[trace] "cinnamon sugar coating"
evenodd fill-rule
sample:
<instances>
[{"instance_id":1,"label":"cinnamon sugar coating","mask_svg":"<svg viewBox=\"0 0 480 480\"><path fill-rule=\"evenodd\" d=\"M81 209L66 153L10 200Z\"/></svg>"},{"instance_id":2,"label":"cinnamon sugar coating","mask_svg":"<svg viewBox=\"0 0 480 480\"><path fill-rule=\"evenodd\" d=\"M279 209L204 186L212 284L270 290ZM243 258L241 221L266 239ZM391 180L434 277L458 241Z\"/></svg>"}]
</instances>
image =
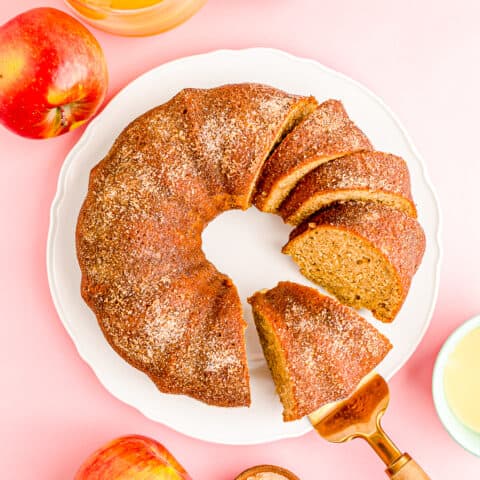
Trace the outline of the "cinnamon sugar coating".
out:
<instances>
[{"instance_id":1,"label":"cinnamon sugar coating","mask_svg":"<svg viewBox=\"0 0 480 480\"><path fill-rule=\"evenodd\" d=\"M299 180L310 171L323 163L335 158L359 151L372 149L370 142L363 132L352 122L340 101L336 100L328 100L320 104L316 110L293 129L265 163L262 169L259 181L256 188L254 203L261 211L276 212L281 203Z\"/></svg>"},{"instance_id":2,"label":"cinnamon sugar coating","mask_svg":"<svg viewBox=\"0 0 480 480\"><path fill-rule=\"evenodd\" d=\"M244 406L250 404L249 381L244 338L245 323L237 290L228 277L216 270L201 251L201 234L206 224L223 211L233 208L247 208L255 180L266 157L285 130L315 104L314 100L288 94L264 85L240 84L220 87L208 90L184 89L168 102L144 114L127 126L117 139L108 154L91 172L88 192L78 219L76 234L77 254L82 273L81 294L94 313L108 342L127 362L149 375L161 391L188 395L209 404L224 406Z\"/></svg>"},{"instance_id":3,"label":"cinnamon sugar coating","mask_svg":"<svg viewBox=\"0 0 480 480\"><path fill-rule=\"evenodd\" d=\"M385 202L402 210L413 217L417 216L411 193L410 176L407 165L403 159L391 154L374 151L366 151L338 158L322 164L303 178L290 193L280 207L279 212L285 222L296 225L316 211L339 199L360 199Z\"/></svg>"},{"instance_id":4,"label":"cinnamon sugar coating","mask_svg":"<svg viewBox=\"0 0 480 480\"><path fill-rule=\"evenodd\" d=\"M274 289L258 292L249 299L253 309L262 344L271 370L280 368L269 351L273 347L284 359L284 378L288 380L277 386L284 404L284 419L288 421L298 419L311 413L326 404L348 397L363 377L376 367L392 347L388 339L379 332L352 309L341 304L336 300L321 294L315 289L290 282L280 282ZM268 329L275 340L268 342L264 330ZM285 397L289 397L290 404L286 406Z\"/></svg>"}]
</instances>

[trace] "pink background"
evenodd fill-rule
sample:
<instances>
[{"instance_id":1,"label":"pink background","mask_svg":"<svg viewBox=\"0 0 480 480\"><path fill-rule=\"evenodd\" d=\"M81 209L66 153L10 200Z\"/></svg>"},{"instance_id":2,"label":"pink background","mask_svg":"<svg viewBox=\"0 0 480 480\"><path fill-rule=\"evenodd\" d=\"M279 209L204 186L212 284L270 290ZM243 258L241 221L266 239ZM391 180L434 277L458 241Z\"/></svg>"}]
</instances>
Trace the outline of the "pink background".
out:
<instances>
[{"instance_id":1,"label":"pink background","mask_svg":"<svg viewBox=\"0 0 480 480\"><path fill-rule=\"evenodd\" d=\"M432 366L440 346L452 330L480 310L480 234L478 184L480 176L478 111L480 76L479 57L480 35L480 3L476 0L407 0L395 2L380 0L289 0L210 0L200 13L181 27L160 36L140 39L119 38L93 30L105 51L111 76L109 98L137 75L171 59L221 48L271 46L319 61L366 84L386 101L403 121L424 156L444 212L444 260L439 298L431 327L413 357L391 382L392 402L383 423L401 447L414 455L434 479L478 478L480 460L461 449L442 428L434 410L431 393ZM304 479L383 478L381 462L359 440L342 446L328 444L312 433L301 438L252 447L219 446L191 439L144 418L140 413L113 398L99 383L91 370L80 358L56 314L49 293L45 268L45 252L50 205L54 195L58 173L65 156L82 134L82 130L48 141L29 141L0 128L0 313L2 325L0 337L0 461L2 478L46 480L71 478L79 465L90 452L109 439L129 432L152 436L165 444L180 460L195 479L230 480L243 469L259 463L275 463L291 469ZM0 24L22 11L44 3L64 9L61 0L0 2Z\"/></svg>"}]
</instances>

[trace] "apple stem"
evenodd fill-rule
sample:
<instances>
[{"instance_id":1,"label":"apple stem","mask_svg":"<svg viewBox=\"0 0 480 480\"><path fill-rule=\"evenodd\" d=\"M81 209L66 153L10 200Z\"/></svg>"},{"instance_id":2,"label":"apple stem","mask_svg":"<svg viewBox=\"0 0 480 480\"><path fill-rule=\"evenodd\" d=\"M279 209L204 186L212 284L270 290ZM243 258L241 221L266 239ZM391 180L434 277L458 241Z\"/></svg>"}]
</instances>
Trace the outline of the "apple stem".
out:
<instances>
[{"instance_id":1,"label":"apple stem","mask_svg":"<svg viewBox=\"0 0 480 480\"><path fill-rule=\"evenodd\" d=\"M66 114L64 106L59 106L61 107L57 107L57 113L59 113L60 120L60 124L62 127L66 127L68 124L67 117L66 119Z\"/></svg>"}]
</instances>

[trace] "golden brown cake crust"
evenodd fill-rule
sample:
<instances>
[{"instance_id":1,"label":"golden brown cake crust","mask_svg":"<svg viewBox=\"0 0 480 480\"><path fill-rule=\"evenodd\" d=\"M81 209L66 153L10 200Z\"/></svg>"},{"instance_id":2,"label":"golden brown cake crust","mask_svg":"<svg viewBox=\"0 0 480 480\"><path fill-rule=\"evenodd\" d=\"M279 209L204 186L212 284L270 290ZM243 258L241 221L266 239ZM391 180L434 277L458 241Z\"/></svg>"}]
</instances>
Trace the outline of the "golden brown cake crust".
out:
<instances>
[{"instance_id":1,"label":"golden brown cake crust","mask_svg":"<svg viewBox=\"0 0 480 480\"><path fill-rule=\"evenodd\" d=\"M296 186L280 207L279 212L285 222L296 225L320 208L316 207L313 212L303 212L309 202L322 201L322 199L340 192L348 192L352 194L359 192L371 193L370 198L375 200L375 195L384 194L395 197L396 205L405 209L405 213L416 218L416 209L411 196L410 175L405 161L400 157L387 153L372 151L364 151L332 160L321 165L304 177ZM322 208L328 204L325 203Z\"/></svg>"},{"instance_id":2,"label":"golden brown cake crust","mask_svg":"<svg viewBox=\"0 0 480 480\"><path fill-rule=\"evenodd\" d=\"M270 205L273 196L285 178L302 169L306 170L315 168L320 162L325 161L359 151L372 149L370 142L363 132L351 121L341 102L337 100L327 100L293 129L265 163L262 169L254 198L254 203L260 210L265 211L275 212L281 202L275 202L275 206ZM288 195L288 191L282 195L283 199Z\"/></svg>"},{"instance_id":3,"label":"golden brown cake crust","mask_svg":"<svg viewBox=\"0 0 480 480\"><path fill-rule=\"evenodd\" d=\"M275 288L254 294L249 300L254 311L268 322L279 341L288 369L288 375L292 382L295 405L292 411L284 412L284 420L295 420L311 413L327 403L339 400L350 395L362 378L378 365L392 347L389 341L371 325L352 309L341 304L332 298L322 295L315 289L290 282L280 282Z\"/></svg>"},{"instance_id":4,"label":"golden brown cake crust","mask_svg":"<svg viewBox=\"0 0 480 480\"><path fill-rule=\"evenodd\" d=\"M303 235L308 235L311 230L332 228L345 231L364 239L393 266L398 277L398 282L401 287L403 299L389 321L393 320L405 299L411 284L412 278L421 262L425 249L425 234L417 220L396 209L374 202L359 202L351 201L336 203L314 215L299 225L291 232L289 241L283 248L283 253L289 254L294 247L295 241Z\"/></svg>"},{"instance_id":5,"label":"golden brown cake crust","mask_svg":"<svg viewBox=\"0 0 480 480\"><path fill-rule=\"evenodd\" d=\"M182 91L169 101L137 118L121 133L108 154L91 172L88 192L79 215L76 232L77 255L82 273L81 295L95 314L108 342L125 360L151 377L162 392L186 394L210 404L225 406L249 406L250 398L242 309L235 286L206 259L201 249L201 233L206 224L221 212L231 208L246 208L254 182L265 158L293 112L312 100L288 94L267 86L250 84L224 86L209 90L188 89Z\"/></svg>"},{"instance_id":6,"label":"golden brown cake crust","mask_svg":"<svg viewBox=\"0 0 480 480\"><path fill-rule=\"evenodd\" d=\"M312 97L302 97L286 94L266 85L252 84L242 84L240 89L237 85L227 85L213 89L187 89L183 91L189 100L188 114L195 131L193 135L196 141L197 167L211 195L227 195L232 204L231 208L247 209L250 205L250 199L262 165L274 146L278 141L279 125L287 116L293 107L301 109L312 110L318 102Z\"/></svg>"}]
</instances>

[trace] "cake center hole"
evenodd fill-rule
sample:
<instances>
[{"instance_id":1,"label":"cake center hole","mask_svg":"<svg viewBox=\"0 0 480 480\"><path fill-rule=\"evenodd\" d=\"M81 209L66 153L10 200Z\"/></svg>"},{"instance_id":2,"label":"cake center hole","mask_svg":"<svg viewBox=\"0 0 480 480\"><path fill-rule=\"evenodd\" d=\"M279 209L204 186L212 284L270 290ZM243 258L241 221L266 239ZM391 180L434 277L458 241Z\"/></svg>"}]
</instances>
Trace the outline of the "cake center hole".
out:
<instances>
[{"instance_id":1,"label":"cake center hole","mask_svg":"<svg viewBox=\"0 0 480 480\"><path fill-rule=\"evenodd\" d=\"M303 284L312 285L299 272L297 267L290 257L281 253L281 248L288 240L292 227L284 224L280 217L275 215L262 213L253 207L246 211L234 210L223 213L211 222L203 232L203 249L207 257L216 267L220 271L230 277L238 289L244 312L244 317L248 323L246 335L248 359L251 366L255 368L255 363L264 362L250 307L246 299L258 290L275 287L280 280L289 280Z\"/></svg>"}]
</instances>

